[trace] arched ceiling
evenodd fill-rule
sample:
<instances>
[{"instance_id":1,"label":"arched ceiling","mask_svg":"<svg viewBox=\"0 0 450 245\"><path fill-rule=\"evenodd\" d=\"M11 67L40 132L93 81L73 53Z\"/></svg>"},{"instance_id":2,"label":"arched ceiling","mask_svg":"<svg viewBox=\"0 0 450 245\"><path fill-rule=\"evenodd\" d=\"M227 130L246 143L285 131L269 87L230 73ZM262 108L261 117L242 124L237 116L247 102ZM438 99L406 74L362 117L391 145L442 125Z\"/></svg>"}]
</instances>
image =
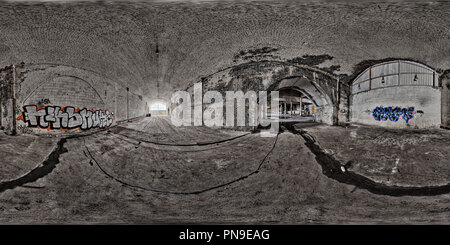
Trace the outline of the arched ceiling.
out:
<instances>
[{"instance_id":1,"label":"arched ceiling","mask_svg":"<svg viewBox=\"0 0 450 245\"><path fill-rule=\"evenodd\" d=\"M62 3L18 2L0 2L0 67L22 62L36 64L63 64L93 71L132 89L151 99L168 98L174 90L185 89L187 85L219 70L259 58L241 56L251 50L271 47L270 56L259 56L264 58L284 61L307 55L328 55L334 58L321 63L319 67L339 66L338 74L352 74L356 65L362 61L392 58L414 59L438 69L450 69L450 2L422 3L328 3L264 2L136 2L75 2Z\"/></svg>"}]
</instances>

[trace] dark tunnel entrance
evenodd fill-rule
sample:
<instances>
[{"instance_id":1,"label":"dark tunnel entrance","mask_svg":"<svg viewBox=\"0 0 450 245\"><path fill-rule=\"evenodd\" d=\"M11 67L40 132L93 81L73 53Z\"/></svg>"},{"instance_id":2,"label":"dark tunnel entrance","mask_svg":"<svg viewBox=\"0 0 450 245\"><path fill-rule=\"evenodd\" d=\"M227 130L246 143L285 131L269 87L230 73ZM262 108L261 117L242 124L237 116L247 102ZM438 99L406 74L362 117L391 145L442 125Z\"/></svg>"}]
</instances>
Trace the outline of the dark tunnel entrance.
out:
<instances>
[{"instance_id":1,"label":"dark tunnel entrance","mask_svg":"<svg viewBox=\"0 0 450 245\"><path fill-rule=\"evenodd\" d=\"M309 96L298 89L292 88L283 88L279 90L279 117L280 121L307 122L316 122L315 117L316 107L315 103L311 100Z\"/></svg>"},{"instance_id":2,"label":"dark tunnel entrance","mask_svg":"<svg viewBox=\"0 0 450 245\"><path fill-rule=\"evenodd\" d=\"M169 114L169 110L167 106L164 102L157 102L150 105L150 111L149 111L152 116L168 116Z\"/></svg>"},{"instance_id":3,"label":"dark tunnel entrance","mask_svg":"<svg viewBox=\"0 0 450 245\"><path fill-rule=\"evenodd\" d=\"M281 117L280 115L280 122L286 121L289 122L293 121L304 122L313 122L322 123L330 125L333 125L333 112L334 110L332 101L329 96L321 86L315 80L311 80L304 77L292 77L283 79L274 86L272 90L278 90L279 92Z\"/></svg>"}]
</instances>

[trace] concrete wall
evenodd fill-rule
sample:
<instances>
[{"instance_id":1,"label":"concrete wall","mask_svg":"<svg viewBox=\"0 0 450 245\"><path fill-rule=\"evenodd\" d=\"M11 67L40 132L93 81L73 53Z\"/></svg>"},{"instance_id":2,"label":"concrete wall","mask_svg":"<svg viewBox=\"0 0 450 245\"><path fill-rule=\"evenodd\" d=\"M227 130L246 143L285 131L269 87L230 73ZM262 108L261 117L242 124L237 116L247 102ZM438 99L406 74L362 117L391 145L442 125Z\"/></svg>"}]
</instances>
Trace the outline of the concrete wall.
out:
<instances>
[{"instance_id":1,"label":"concrete wall","mask_svg":"<svg viewBox=\"0 0 450 245\"><path fill-rule=\"evenodd\" d=\"M350 110L350 118L351 122L388 127L403 128L409 127L416 128L420 128L439 127L441 123L441 93L440 89L427 86L401 86L399 87L391 87L373 90L352 95L350 98L351 103ZM375 108L380 106L387 107L414 107L415 111L414 117L410 119L408 124L401 118L396 122L388 120L386 121L376 121L372 113Z\"/></svg>"}]
</instances>

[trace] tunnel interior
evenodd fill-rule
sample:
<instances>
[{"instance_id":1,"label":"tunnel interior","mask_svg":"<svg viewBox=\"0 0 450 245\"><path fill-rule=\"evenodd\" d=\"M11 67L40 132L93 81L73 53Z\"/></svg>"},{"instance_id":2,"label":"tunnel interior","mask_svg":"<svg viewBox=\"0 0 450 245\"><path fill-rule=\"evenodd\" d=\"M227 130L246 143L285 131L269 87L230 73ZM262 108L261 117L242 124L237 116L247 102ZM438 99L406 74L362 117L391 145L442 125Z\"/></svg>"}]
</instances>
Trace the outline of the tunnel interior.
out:
<instances>
[{"instance_id":1,"label":"tunnel interior","mask_svg":"<svg viewBox=\"0 0 450 245\"><path fill-rule=\"evenodd\" d=\"M164 102L156 102L150 105L150 114L154 116L168 116L169 114L169 110L167 106Z\"/></svg>"},{"instance_id":2,"label":"tunnel interior","mask_svg":"<svg viewBox=\"0 0 450 245\"><path fill-rule=\"evenodd\" d=\"M348 3L336 4L265 1L261 2L176 1L164 2L30 2L0 2L0 140L0 223L174 223L178 222L207 223L268 223L273 224L402 222L406 220L448 223L449 166L450 112L450 31L450 3ZM265 111L271 118L263 127L264 113L254 113L256 125L251 124L249 107L260 109L264 92L268 95ZM181 108L174 94L186 96L180 101L188 102L182 115L189 115L188 122L179 125L174 112ZM217 124L207 125L204 119L217 120ZM229 94L233 94L231 107L227 106ZM239 119L239 109L243 109L244 119ZM273 99L271 92L278 92L278 98Z\"/></svg>"},{"instance_id":3,"label":"tunnel interior","mask_svg":"<svg viewBox=\"0 0 450 245\"><path fill-rule=\"evenodd\" d=\"M279 111L278 109L280 119L288 119L294 121L300 121L315 122L315 108L317 107L311 99L306 95L302 93L300 89L290 88L284 88L279 90Z\"/></svg>"}]
</instances>

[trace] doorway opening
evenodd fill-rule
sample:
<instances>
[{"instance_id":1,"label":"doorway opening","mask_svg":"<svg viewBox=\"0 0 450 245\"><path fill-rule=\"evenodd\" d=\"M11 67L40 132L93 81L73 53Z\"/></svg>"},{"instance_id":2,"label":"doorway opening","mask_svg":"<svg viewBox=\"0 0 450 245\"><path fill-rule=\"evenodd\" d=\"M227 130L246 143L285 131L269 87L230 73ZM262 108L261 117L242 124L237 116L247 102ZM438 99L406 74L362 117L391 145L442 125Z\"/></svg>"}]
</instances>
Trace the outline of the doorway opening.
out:
<instances>
[{"instance_id":1,"label":"doorway opening","mask_svg":"<svg viewBox=\"0 0 450 245\"><path fill-rule=\"evenodd\" d=\"M285 121L308 122L315 122L316 105L307 95L303 93L296 89L288 88L284 88L279 90L279 117L280 121Z\"/></svg>"},{"instance_id":2,"label":"doorway opening","mask_svg":"<svg viewBox=\"0 0 450 245\"><path fill-rule=\"evenodd\" d=\"M168 110L167 106L164 103L159 102L152 104L150 107L150 112L151 116L168 116Z\"/></svg>"}]
</instances>

